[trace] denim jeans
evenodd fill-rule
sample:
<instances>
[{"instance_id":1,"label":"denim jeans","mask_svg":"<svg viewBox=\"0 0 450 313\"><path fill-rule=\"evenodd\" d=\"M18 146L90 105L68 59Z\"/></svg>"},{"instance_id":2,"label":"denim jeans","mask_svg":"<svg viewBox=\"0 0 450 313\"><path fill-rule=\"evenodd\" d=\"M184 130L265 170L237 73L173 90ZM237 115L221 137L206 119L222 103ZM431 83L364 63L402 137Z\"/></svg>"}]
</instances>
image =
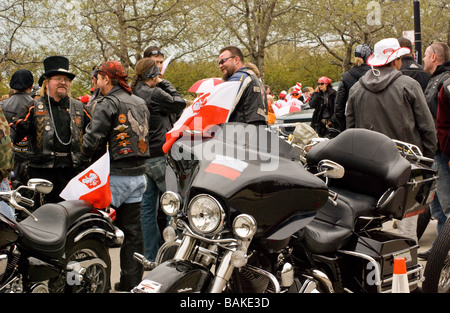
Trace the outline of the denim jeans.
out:
<instances>
[{"instance_id":1,"label":"denim jeans","mask_svg":"<svg viewBox=\"0 0 450 313\"><path fill-rule=\"evenodd\" d=\"M0 201L0 212L11 220L15 220L15 210L5 202L1 200ZM1 181L0 186L0 190L4 192L6 191L10 191L9 181L6 179L5 179Z\"/></svg>"},{"instance_id":2,"label":"denim jeans","mask_svg":"<svg viewBox=\"0 0 450 313\"><path fill-rule=\"evenodd\" d=\"M438 153L435 157L435 161L432 168L436 170L439 177L437 181L437 189L435 197L430 205L430 209L433 216L438 221L437 230L437 234L444 224L450 214L450 171L449 162L450 158L446 156L442 153Z\"/></svg>"},{"instance_id":3,"label":"denim jeans","mask_svg":"<svg viewBox=\"0 0 450 313\"><path fill-rule=\"evenodd\" d=\"M165 172L166 160L165 155L161 157L151 158L146 161L146 166L147 188L144 193L142 203L142 211L141 215L144 240L144 256L150 261L155 261L156 256L161 243L161 235L157 220L160 196L166 191L165 178Z\"/></svg>"},{"instance_id":4,"label":"denim jeans","mask_svg":"<svg viewBox=\"0 0 450 313\"><path fill-rule=\"evenodd\" d=\"M141 202L143 194L146 188L146 180L144 175L134 176L128 176L110 175L111 201L111 205L118 209L122 204Z\"/></svg>"}]
</instances>

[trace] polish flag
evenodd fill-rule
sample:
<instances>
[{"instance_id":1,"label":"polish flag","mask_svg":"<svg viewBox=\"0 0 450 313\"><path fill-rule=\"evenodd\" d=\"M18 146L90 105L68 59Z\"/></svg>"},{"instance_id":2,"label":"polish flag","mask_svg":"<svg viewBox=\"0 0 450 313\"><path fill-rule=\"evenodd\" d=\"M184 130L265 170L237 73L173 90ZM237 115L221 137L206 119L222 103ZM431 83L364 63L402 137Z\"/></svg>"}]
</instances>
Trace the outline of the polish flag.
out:
<instances>
[{"instance_id":1,"label":"polish flag","mask_svg":"<svg viewBox=\"0 0 450 313\"><path fill-rule=\"evenodd\" d=\"M166 154L173 144L182 134L185 130L191 130L202 131L208 126L221 124L227 122L234 107L236 98L241 84L239 81L232 81L230 82L225 82L215 86L209 93L205 93L195 99L193 104L184 110L182 114L173 127L166 135L166 141L163 146L163 150Z\"/></svg>"},{"instance_id":2,"label":"polish flag","mask_svg":"<svg viewBox=\"0 0 450 313\"><path fill-rule=\"evenodd\" d=\"M84 171L73 178L71 180L60 194L60 197L66 200L83 200L92 204L95 208L102 209L107 207L111 204L110 175L110 161L109 150L105 154Z\"/></svg>"}]
</instances>

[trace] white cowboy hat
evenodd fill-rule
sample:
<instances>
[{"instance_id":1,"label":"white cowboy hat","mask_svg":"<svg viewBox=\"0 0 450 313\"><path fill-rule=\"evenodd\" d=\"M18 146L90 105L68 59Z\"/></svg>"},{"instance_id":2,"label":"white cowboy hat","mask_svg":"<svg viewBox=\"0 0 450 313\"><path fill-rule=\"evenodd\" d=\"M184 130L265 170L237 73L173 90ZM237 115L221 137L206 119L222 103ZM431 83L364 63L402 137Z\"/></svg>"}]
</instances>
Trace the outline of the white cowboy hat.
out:
<instances>
[{"instance_id":1,"label":"white cowboy hat","mask_svg":"<svg viewBox=\"0 0 450 313\"><path fill-rule=\"evenodd\" d=\"M369 56L366 63L370 66L376 67L385 65L402 56L410 53L411 52L409 48L400 47L399 41L395 38L388 38L380 41L375 44L374 49L374 53Z\"/></svg>"}]
</instances>

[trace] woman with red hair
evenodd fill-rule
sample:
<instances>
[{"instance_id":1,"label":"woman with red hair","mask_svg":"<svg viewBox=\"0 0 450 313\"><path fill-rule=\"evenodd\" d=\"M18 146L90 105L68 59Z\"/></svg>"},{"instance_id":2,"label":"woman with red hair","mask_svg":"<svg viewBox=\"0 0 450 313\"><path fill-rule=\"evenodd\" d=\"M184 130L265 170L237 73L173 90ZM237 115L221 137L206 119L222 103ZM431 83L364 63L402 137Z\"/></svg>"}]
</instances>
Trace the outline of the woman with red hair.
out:
<instances>
[{"instance_id":1,"label":"woman with red hair","mask_svg":"<svg viewBox=\"0 0 450 313\"><path fill-rule=\"evenodd\" d=\"M331 86L331 79L327 77L323 76L318 79L318 85L310 99L309 103L310 107L315 109L312 118L311 125L320 137L326 137L329 128L335 128L336 121L334 115L335 102L337 93Z\"/></svg>"}]
</instances>

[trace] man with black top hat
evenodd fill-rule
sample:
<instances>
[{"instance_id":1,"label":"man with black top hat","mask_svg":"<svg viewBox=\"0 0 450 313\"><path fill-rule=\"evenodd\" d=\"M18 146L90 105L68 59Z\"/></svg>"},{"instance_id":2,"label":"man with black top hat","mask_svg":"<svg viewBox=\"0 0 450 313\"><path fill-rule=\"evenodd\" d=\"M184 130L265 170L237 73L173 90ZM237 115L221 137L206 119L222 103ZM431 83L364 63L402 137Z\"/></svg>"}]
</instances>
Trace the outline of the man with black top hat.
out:
<instances>
[{"instance_id":1,"label":"man with black top hat","mask_svg":"<svg viewBox=\"0 0 450 313\"><path fill-rule=\"evenodd\" d=\"M1 103L2 109L9 124L13 123L17 120L17 116L23 115L27 111L29 106L34 101L30 94L33 87L33 74L28 70L24 69L20 69L13 74L10 81L10 85L12 94L9 98ZM28 179L27 172L27 148L28 144L26 137L21 141L13 144L14 162L14 178L13 182L19 182L22 184L26 184Z\"/></svg>"},{"instance_id":2,"label":"man with black top hat","mask_svg":"<svg viewBox=\"0 0 450 313\"><path fill-rule=\"evenodd\" d=\"M44 197L46 202L58 202L63 200L58 196L68 182L82 170L81 155L82 138L86 127L90 119L81 102L70 97L70 86L75 74L69 72L69 60L62 56L50 56L44 60L44 73L39 80L39 84L43 90L42 97L28 105L26 111L18 117L12 125L11 135L13 142L17 142L26 136L28 140L29 178L43 178L51 181L54 185L52 192Z\"/></svg>"}]
</instances>

